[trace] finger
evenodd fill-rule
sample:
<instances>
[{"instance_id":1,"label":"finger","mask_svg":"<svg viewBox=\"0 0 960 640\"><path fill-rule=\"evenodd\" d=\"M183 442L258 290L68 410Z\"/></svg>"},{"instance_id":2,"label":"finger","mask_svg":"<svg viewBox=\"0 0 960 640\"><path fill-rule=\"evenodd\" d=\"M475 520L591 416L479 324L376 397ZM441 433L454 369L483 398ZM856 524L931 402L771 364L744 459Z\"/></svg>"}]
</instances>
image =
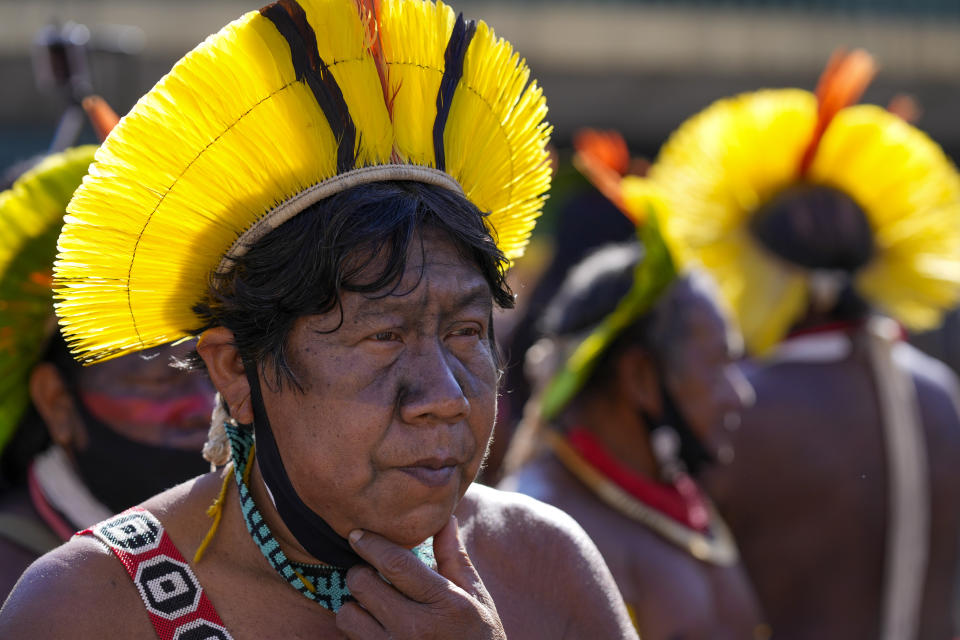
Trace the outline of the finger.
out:
<instances>
[{"instance_id":1,"label":"finger","mask_svg":"<svg viewBox=\"0 0 960 640\"><path fill-rule=\"evenodd\" d=\"M389 635L377 621L361 606L353 602L348 602L343 605L336 614L336 628L350 640L389 640Z\"/></svg>"},{"instance_id":2,"label":"finger","mask_svg":"<svg viewBox=\"0 0 960 640\"><path fill-rule=\"evenodd\" d=\"M390 627L390 622L397 616L402 617L411 613L410 607L420 607L420 602L415 602L401 593L379 576L375 570L365 565L359 565L350 569L347 574L346 583L351 594L356 600L375 620L386 627Z\"/></svg>"},{"instance_id":3,"label":"finger","mask_svg":"<svg viewBox=\"0 0 960 640\"><path fill-rule=\"evenodd\" d=\"M455 516L451 516L448 522L435 536L433 541L434 553L439 573L469 593L473 594L477 584L482 584L465 548L460 540L458 522Z\"/></svg>"},{"instance_id":4,"label":"finger","mask_svg":"<svg viewBox=\"0 0 960 640\"><path fill-rule=\"evenodd\" d=\"M398 545L375 533L361 530L353 530L349 537L351 545L358 554L371 565L401 593L413 600L423 603L432 603L438 601L450 589L450 582L421 562L410 550Z\"/></svg>"},{"instance_id":5,"label":"finger","mask_svg":"<svg viewBox=\"0 0 960 640\"><path fill-rule=\"evenodd\" d=\"M438 573L468 593L492 605L492 600L489 596L481 579L472 562L459 534L459 522L455 516L451 516L450 521L434 536L434 555L437 562Z\"/></svg>"}]
</instances>

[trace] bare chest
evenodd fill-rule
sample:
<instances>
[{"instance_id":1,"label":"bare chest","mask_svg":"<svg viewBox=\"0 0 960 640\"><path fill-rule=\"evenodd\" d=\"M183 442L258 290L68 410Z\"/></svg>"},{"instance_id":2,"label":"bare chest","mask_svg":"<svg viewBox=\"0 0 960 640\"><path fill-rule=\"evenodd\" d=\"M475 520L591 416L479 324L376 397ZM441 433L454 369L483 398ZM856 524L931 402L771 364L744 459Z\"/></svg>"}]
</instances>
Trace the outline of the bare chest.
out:
<instances>
[{"instance_id":1,"label":"bare chest","mask_svg":"<svg viewBox=\"0 0 960 640\"><path fill-rule=\"evenodd\" d=\"M197 570L198 578L225 625L235 640L253 640L265 638L281 638L321 640L339 640L344 637L337 631L334 614L299 593L278 575L247 572L234 566L206 566Z\"/></svg>"},{"instance_id":2,"label":"bare chest","mask_svg":"<svg viewBox=\"0 0 960 640\"><path fill-rule=\"evenodd\" d=\"M618 551L607 552L601 547L627 603L637 621L642 637L681 639L707 638L716 639L753 637L753 631L760 622L759 609L744 572L740 566L724 567L708 564L694 558L685 551L666 542L650 531L624 538Z\"/></svg>"}]
</instances>

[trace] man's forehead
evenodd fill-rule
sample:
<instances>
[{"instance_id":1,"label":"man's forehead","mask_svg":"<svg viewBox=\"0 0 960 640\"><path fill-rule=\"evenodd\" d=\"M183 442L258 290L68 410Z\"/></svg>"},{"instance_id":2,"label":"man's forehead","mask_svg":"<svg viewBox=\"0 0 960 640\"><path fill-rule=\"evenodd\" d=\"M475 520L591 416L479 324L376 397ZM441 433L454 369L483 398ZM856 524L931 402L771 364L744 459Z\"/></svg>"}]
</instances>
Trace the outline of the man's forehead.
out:
<instances>
[{"instance_id":1,"label":"man's forehead","mask_svg":"<svg viewBox=\"0 0 960 640\"><path fill-rule=\"evenodd\" d=\"M401 298L413 293L430 294L432 289L457 288L474 288L485 287L488 295L492 295L478 265L460 250L446 234L434 229L426 228L418 231L408 246L404 260L403 272L398 283L392 283L369 297L376 298L385 296L391 298ZM368 268L374 271L383 268L385 256L381 254L369 263Z\"/></svg>"},{"instance_id":2,"label":"man's forehead","mask_svg":"<svg viewBox=\"0 0 960 640\"><path fill-rule=\"evenodd\" d=\"M436 268L446 268L450 269L463 268L480 273L478 266L459 249L447 233L433 228L427 227L416 230L407 245L403 261L404 271L401 277L405 280L416 280L425 269ZM367 275L373 279L383 271L389 261L395 257L388 242L382 245L359 248L348 256L347 263L351 268L359 270L360 279Z\"/></svg>"},{"instance_id":3,"label":"man's forehead","mask_svg":"<svg viewBox=\"0 0 960 640\"><path fill-rule=\"evenodd\" d=\"M406 282L388 292L369 294L357 294L345 299L345 310L356 317L408 310L420 310L432 306L445 310L452 310L470 308L492 309L493 297L489 286L478 272L465 277L449 278L437 278L426 275L411 286L405 286Z\"/></svg>"}]
</instances>

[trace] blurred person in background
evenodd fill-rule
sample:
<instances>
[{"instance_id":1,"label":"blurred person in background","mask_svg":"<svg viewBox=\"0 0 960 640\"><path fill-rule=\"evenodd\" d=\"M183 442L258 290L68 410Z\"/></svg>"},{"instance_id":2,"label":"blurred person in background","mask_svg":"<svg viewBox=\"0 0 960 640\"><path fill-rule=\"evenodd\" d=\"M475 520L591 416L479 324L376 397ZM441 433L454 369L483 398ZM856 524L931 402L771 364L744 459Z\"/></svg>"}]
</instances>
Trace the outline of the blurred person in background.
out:
<instances>
[{"instance_id":1,"label":"blurred person in background","mask_svg":"<svg viewBox=\"0 0 960 640\"><path fill-rule=\"evenodd\" d=\"M903 342L895 320L912 329L932 329L960 297L960 176L938 145L899 116L875 105L854 105L874 74L873 60L863 51L833 57L815 93L792 89L759 91L717 102L682 125L666 144L649 172L671 205L670 234L712 273L742 329L752 361L745 371L758 396L734 435L735 461L714 471L708 486L733 530L775 638L878 638L882 640L947 639L953 637L950 607L956 582L960 533L960 426L957 379L946 367Z\"/></svg>"},{"instance_id":2,"label":"blurred person in background","mask_svg":"<svg viewBox=\"0 0 960 640\"><path fill-rule=\"evenodd\" d=\"M533 283L529 283L525 290L517 289L518 305L515 323L508 332L498 330L498 337L502 337L503 351L506 361L494 439L481 476L482 481L496 485L502 474L502 462L531 391L523 366L525 353L538 337L537 324L571 268L593 250L605 244L631 240L637 235L634 225L605 197L593 187L575 170L567 164L568 169L556 175L547 206L554 205L555 224L549 246L551 254L548 263ZM625 141L615 133L584 130L575 135L575 146L589 145L604 163L619 175L642 170L642 165L632 160ZM539 232L534 241L545 236Z\"/></svg>"},{"instance_id":3,"label":"blurred person in background","mask_svg":"<svg viewBox=\"0 0 960 640\"><path fill-rule=\"evenodd\" d=\"M612 571L642 639L661 640L681 637L742 638L766 637L757 605L728 529L699 488L696 476L714 460L720 444L716 427L750 401L753 393L733 362L740 354L739 339L715 304L712 289L701 274L677 273L672 257L644 198L637 200L616 194L611 197L640 221L642 242L609 245L596 251L573 268L545 312L540 328L544 337L529 351L527 367L537 389L506 459L510 472L499 487L524 493L569 512L593 538ZM620 175L612 173L609 180L617 185Z\"/></svg>"},{"instance_id":4,"label":"blurred person in background","mask_svg":"<svg viewBox=\"0 0 960 640\"><path fill-rule=\"evenodd\" d=\"M0 461L0 597L4 599L20 575L35 558L70 538L74 533L112 514L208 469L201 455L212 408L213 391L207 379L171 368L171 360L188 354L187 346L155 349L148 357L133 356L85 369L75 362L57 328L52 305L51 278L56 245L67 202L93 160L95 146L81 146L45 157L0 194Z\"/></svg>"}]
</instances>

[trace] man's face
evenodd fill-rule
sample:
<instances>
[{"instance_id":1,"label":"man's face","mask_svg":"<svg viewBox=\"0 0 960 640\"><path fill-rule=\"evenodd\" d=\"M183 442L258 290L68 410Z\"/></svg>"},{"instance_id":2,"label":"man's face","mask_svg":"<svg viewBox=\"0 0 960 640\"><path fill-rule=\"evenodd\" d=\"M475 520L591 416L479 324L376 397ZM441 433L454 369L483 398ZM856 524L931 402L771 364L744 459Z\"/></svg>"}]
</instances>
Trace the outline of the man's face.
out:
<instances>
[{"instance_id":1,"label":"man's face","mask_svg":"<svg viewBox=\"0 0 960 640\"><path fill-rule=\"evenodd\" d=\"M428 229L410 244L405 272L398 287L374 294L342 292L342 325L340 310L298 319L287 341L287 358L304 391L285 383L279 391L263 384L264 402L287 473L302 500L344 537L355 527L373 531L410 547L441 529L479 470L492 430L496 407L497 374L489 330L492 307L492 293L477 267L463 258L445 235Z\"/></svg>"},{"instance_id":2,"label":"man's face","mask_svg":"<svg viewBox=\"0 0 960 640\"><path fill-rule=\"evenodd\" d=\"M726 321L711 298L701 290L682 281L683 290L675 293L683 297L683 326L667 366L666 379L667 385L684 417L698 437L706 441L716 434L715 430L729 415L738 415L743 406L752 402L753 390L736 363L742 349L739 337L730 330Z\"/></svg>"},{"instance_id":3,"label":"man's face","mask_svg":"<svg viewBox=\"0 0 960 640\"><path fill-rule=\"evenodd\" d=\"M120 435L143 444L195 451L199 452L206 438L213 404L214 390L205 376L189 374L171 367L171 358L183 358L189 353L190 345L159 347L143 354L132 354L83 369L76 378L79 398L90 413Z\"/></svg>"}]
</instances>

